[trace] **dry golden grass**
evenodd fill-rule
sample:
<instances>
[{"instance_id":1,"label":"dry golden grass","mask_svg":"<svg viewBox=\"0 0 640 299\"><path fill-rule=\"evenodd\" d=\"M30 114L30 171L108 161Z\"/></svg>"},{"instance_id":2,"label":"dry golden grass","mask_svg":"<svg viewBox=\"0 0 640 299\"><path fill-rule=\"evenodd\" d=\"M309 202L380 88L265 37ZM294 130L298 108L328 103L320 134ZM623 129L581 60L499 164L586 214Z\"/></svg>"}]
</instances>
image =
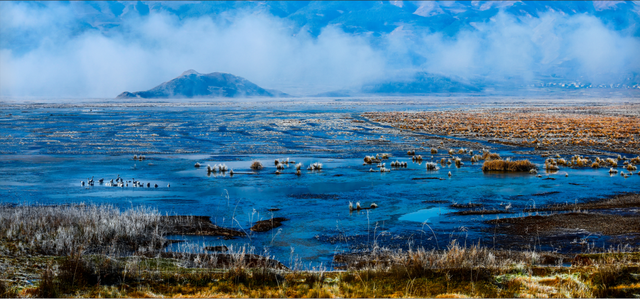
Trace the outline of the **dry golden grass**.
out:
<instances>
[{"instance_id":1,"label":"dry golden grass","mask_svg":"<svg viewBox=\"0 0 640 299\"><path fill-rule=\"evenodd\" d=\"M528 160L518 160L514 161L498 160L488 160L483 163L482 170L485 171L496 171L519 172L528 172L532 169L536 169L535 165Z\"/></svg>"},{"instance_id":2,"label":"dry golden grass","mask_svg":"<svg viewBox=\"0 0 640 299\"><path fill-rule=\"evenodd\" d=\"M491 153L487 151L482 155L482 159L485 160L497 160L501 159L500 155L496 153Z\"/></svg>"},{"instance_id":3,"label":"dry golden grass","mask_svg":"<svg viewBox=\"0 0 640 299\"><path fill-rule=\"evenodd\" d=\"M631 153L640 153L640 119L639 115L640 105L632 105L619 109L615 107L582 107L534 108L491 109L468 111L440 111L411 113L407 112L375 112L362 114L373 122L385 123L401 129L426 132L431 134L483 138L509 144L543 148L584 147ZM626 109L627 113L619 112Z\"/></svg>"}]
</instances>

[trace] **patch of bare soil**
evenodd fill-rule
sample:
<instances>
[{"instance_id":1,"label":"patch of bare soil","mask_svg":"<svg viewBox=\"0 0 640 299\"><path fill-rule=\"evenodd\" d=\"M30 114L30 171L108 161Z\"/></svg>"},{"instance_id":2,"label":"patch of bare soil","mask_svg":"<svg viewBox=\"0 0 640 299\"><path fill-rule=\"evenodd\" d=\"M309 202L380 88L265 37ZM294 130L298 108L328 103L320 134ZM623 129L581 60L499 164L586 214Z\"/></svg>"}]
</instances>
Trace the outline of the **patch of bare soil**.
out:
<instances>
[{"instance_id":1,"label":"patch of bare soil","mask_svg":"<svg viewBox=\"0 0 640 299\"><path fill-rule=\"evenodd\" d=\"M640 233L640 217L634 216L626 216L607 214L600 214L580 212L565 213L548 215L543 216L539 215L513 218L504 218L485 221L485 223L498 225L496 230L504 233L521 235L536 234L554 234L566 230L585 230L594 233L609 235L614 235L635 234Z\"/></svg>"},{"instance_id":2,"label":"patch of bare soil","mask_svg":"<svg viewBox=\"0 0 640 299\"><path fill-rule=\"evenodd\" d=\"M455 208L475 208L483 206L481 205L483 204L473 203L469 203L463 204L453 203L455 204L451 204L450 207Z\"/></svg>"},{"instance_id":3,"label":"patch of bare soil","mask_svg":"<svg viewBox=\"0 0 640 299\"><path fill-rule=\"evenodd\" d=\"M191 235L214 236L220 236L226 239L232 239L236 237L243 237L247 235L244 232L228 228L223 228L212 223L209 216L162 216L160 220L160 225L166 230L168 235Z\"/></svg>"},{"instance_id":4,"label":"patch of bare soil","mask_svg":"<svg viewBox=\"0 0 640 299\"><path fill-rule=\"evenodd\" d=\"M608 198L595 200L583 203L567 203L550 205L535 209L527 209L526 212L539 211L574 211L583 210L606 209L616 209L635 208L640 207L640 194L635 194L631 193Z\"/></svg>"},{"instance_id":5,"label":"patch of bare soil","mask_svg":"<svg viewBox=\"0 0 640 299\"><path fill-rule=\"evenodd\" d=\"M489 209L479 209L475 210L469 210L454 212L450 214L463 216L470 215L481 215L502 214L511 214L512 212L507 210Z\"/></svg>"},{"instance_id":6,"label":"patch of bare soil","mask_svg":"<svg viewBox=\"0 0 640 299\"><path fill-rule=\"evenodd\" d=\"M277 217L266 220L258 221L255 225L251 227L251 231L260 232L265 232L277 227L281 226L283 221L285 221L289 220L289 219L282 217Z\"/></svg>"}]
</instances>

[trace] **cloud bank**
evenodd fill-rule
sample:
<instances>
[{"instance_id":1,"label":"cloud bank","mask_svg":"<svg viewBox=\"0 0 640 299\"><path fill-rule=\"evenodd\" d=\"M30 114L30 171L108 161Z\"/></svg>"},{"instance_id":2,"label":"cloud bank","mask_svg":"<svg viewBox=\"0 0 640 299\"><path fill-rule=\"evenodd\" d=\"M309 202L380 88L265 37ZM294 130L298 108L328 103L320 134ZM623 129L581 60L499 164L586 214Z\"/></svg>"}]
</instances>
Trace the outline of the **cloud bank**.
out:
<instances>
[{"instance_id":1,"label":"cloud bank","mask_svg":"<svg viewBox=\"0 0 640 299\"><path fill-rule=\"evenodd\" d=\"M318 36L309 35L305 27L297 28L288 20L259 9L234 9L215 16L179 17L171 13L152 11L147 15L125 14L111 30L98 29L94 24L78 19L78 6L47 2L0 2L0 95L15 97L98 97L111 98L123 91L136 91L149 89L191 68L203 73L219 71L241 76L265 88L272 88L299 95L359 86L364 83L388 78L415 71L423 71L470 79L507 80L532 83L540 77L557 75L594 82L605 81L618 76L640 71L639 38L608 27L595 17L583 14L567 15L553 11L545 12L538 17L518 18L502 11L490 19L470 24L474 27L461 30L451 37L431 28L418 28L402 23L391 33L367 34L346 33L339 25L326 25Z\"/></svg>"}]
</instances>

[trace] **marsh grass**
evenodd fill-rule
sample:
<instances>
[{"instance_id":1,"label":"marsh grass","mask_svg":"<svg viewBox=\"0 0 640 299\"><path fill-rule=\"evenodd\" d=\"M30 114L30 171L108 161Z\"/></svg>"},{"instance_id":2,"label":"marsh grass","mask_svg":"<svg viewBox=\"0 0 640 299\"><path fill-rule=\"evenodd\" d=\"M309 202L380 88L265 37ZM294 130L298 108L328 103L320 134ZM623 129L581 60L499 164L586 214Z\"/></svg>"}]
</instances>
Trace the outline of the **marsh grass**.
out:
<instances>
[{"instance_id":1,"label":"marsh grass","mask_svg":"<svg viewBox=\"0 0 640 299\"><path fill-rule=\"evenodd\" d=\"M82 249L85 253L102 253L106 251L113 253L128 253L140 250L155 250L165 245L164 233L160 225L160 214L155 210L143 207L137 207L122 211L110 205L80 205L70 206L0 206L0 235L13 245L13 249L19 252L25 252L29 251L49 255L67 255Z\"/></svg>"},{"instance_id":2,"label":"marsh grass","mask_svg":"<svg viewBox=\"0 0 640 299\"><path fill-rule=\"evenodd\" d=\"M496 171L519 172L528 172L533 169L536 169L536 166L528 160L517 160L513 161L501 160L488 160L483 163L482 170L485 171Z\"/></svg>"},{"instance_id":3,"label":"marsh grass","mask_svg":"<svg viewBox=\"0 0 640 299\"><path fill-rule=\"evenodd\" d=\"M162 296L197 297L390 297L609 297L628 297L638 290L633 283L634 275L638 270L640 255L619 249L604 253L581 255L575 259L554 253L495 250L478 245L462 246L453 240L445 250L427 250L423 248L404 250L373 247L369 251L335 256L336 263L344 264L342 272L299 266L279 270L263 265L251 265L241 258L224 267L213 267L205 263L195 264L198 255L190 254L149 258L125 257L112 259L117 266L108 266L94 261L96 256L68 256L57 265L51 265L43 272L38 288L20 293L51 297L158 297ZM250 252L239 248L231 251L239 257ZM106 269L116 274L112 280L104 280ZM575 263L570 267L557 266L568 261Z\"/></svg>"},{"instance_id":4,"label":"marsh grass","mask_svg":"<svg viewBox=\"0 0 640 299\"><path fill-rule=\"evenodd\" d=\"M198 244L179 244L173 252L143 249L134 251L135 246L122 243L130 237L151 232L157 236L146 236L147 240L162 237L166 232L165 227L152 220L161 216L154 210L139 208L121 211L109 206L77 206L51 207L38 206L34 207L2 207L2 254L5 259L16 255L36 260L38 255L47 252L63 256L47 260L46 267L42 267L35 286L15 288L0 278L0 295L7 297L19 296L56 297L324 297L508 297L525 296L584 297L631 296L639 290L634 284L633 275L638 272L640 257L637 252L628 254L629 248L622 248L609 252L571 257L550 253L531 251L526 252L497 250L478 245L463 246L454 240L444 250L426 249L421 247L404 250L379 247L376 242L364 252L335 255L334 265L345 271L329 271L325 268L309 266L295 256L293 249L289 269L270 257L267 252L257 255L251 246L229 247L227 252L211 254ZM43 222L34 221L39 217L56 220L54 228L43 228ZM125 223L138 225L126 232L112 232L111 228L121 229ZM87 240L94 240L100 244L110 240L113 246L99 247L88 244ZM85 224L85 232L70 223L74 221ZM96 217L98 212L109 214L112 219ZM568 261L574 263L573 267L558 267ZM39 234L39 239L27 244L23 243ZM29 244L36 246L36 253L29 253ZM9 245L23 249L6 251ZM70 219L66 219L57 213L68 213ZM176 217L171 221L183 221L181 217ZM70 242L55 241L62 237ZM29 236L20 237L18 231ZM59 243L69 247L50 245ZM22 261L18 267L28 264Z\"/></svg>"}]
</instances>

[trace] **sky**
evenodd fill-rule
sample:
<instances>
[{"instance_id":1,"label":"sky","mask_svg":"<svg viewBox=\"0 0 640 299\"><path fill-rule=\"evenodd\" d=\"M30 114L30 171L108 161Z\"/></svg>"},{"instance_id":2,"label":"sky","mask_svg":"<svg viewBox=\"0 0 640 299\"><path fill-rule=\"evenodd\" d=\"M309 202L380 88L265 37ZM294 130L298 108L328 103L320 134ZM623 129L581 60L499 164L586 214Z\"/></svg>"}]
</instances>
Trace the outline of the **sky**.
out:
<instances>
[{"instance_id":1,"label":"sky","mask_svg":"<svg viewBox=\"0 0 640 299\"><path fill-rule=\"evenodd\" d=\"M115 8L108 2L0 2L0 97L48 97L113 98L122 92L147 90L190 69L203 73L226 72L243 77L265 88L277 89L295 95L306 95L334 90L356 88L366 83L409 78L417 71L433 73L466 81L536 83L545 78L556 77L595 83L616 82L640 74L640 36L637 21L640 9L637 3L616 6L616 2L592 2L588 12L568 12L553 8L537 7L535 13L521 13L507 10L514 2L470 2L458 6L453 2L388 2L292 4L302 6L283 13L257 5L228 5L214 11L200 9L202 4L188 2L152 4L148 10L128 1ZM438 22L452 16L464 24L453 29ZM471 9L476 17L464 19ZM376 12L383 16L375 19Z\"/></svg>"}]
</instances>

